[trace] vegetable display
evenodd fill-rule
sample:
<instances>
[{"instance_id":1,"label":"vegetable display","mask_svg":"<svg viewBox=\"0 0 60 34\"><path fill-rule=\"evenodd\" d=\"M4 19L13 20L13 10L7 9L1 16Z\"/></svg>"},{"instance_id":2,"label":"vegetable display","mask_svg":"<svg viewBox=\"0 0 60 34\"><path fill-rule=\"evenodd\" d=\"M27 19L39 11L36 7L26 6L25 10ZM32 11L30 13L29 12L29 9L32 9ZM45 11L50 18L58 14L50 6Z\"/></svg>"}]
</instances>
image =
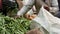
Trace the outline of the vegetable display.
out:
<instances>
[{"instance_id":1,"label":"vegetable display","mask_svg":"<svg viewBox=\"0 0 60 34\"><path fill-rule=\"evenodd\" d=\"M24 34L31 29L29 28L31 21L27 19L26 19L23 17L15 19L7 16L1 16L0 14L0 34Z\"/></svg>"}]
</instances>

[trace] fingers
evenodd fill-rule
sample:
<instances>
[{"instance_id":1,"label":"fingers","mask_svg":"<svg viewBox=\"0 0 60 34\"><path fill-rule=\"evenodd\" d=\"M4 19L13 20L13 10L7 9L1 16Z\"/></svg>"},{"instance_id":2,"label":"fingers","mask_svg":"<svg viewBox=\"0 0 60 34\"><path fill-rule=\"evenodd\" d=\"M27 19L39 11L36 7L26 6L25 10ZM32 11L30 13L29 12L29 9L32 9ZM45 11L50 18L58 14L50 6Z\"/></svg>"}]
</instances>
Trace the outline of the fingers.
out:
<instances>
[{"instance_id":1,"label":"fingers","mask_svg":"<svg viewBox=\"0 0 60 34\"><path fill-rule=\"evenodd\" d=\"M44 6L44 8L48 11L51 9L47 6Z\"/></svg>"},{"instance_id":2,"label":"fingers","mask_svg":"<svg viewBox=\"0 0 60 34\"><path fill-rule=\"evenodd\" d=\"M42 34L42 32L38 29L40 28L37 28L33 29L27 32L26 34Z\"/></svg>"},{"instance_id":3,"label":"fingers","mask_svg":"<svg viewBox=\"0 0 60 34\"><path fill-rule=\"evenodd\" d=\"M26 14L25 17L28 18L31 16L28 14Z\"/></svg>"},{"instance_id":4,"label":"fingers","mask_svg":"<svg viewBox=\"0 0 60 34\"><path fill-rule=\"evenodd\" d=\"M36 16L37 15L32 15L26 14L26 18L30 19L31 20L35 18Z\"/></svg>"}]
</instances>

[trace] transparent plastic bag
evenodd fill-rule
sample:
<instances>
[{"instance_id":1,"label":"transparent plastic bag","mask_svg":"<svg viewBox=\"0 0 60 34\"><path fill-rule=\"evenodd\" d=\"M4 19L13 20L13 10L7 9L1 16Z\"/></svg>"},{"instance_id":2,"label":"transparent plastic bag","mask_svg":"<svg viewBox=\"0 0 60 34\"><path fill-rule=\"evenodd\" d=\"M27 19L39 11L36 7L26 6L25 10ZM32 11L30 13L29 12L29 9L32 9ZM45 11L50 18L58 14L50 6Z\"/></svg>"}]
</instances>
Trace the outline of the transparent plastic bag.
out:
<instances>
[{"instance_id":1,"label":"transparent plastic bag","mask_svg":"<svg viewBox=\"0 0 60 34\"><path fill-rule=\"evenodd\" d=\"M46 34L47 31L47 34L60 34L60 26L59 28L60 24L60 19L56 17L53 16L53 15L43 8L43 6L42 6L39 13L37 17L32 20L32 23L30 27L32 28L30 29L34 28L38 28L37 27L42 29L40 30L44 33L42 34ZM44 31L45 28L46 31ZM40 28L40 26L41 26L41 27ZM43 30L43 28L44 28L44 29Z\"/></svg>"}]
</instances>

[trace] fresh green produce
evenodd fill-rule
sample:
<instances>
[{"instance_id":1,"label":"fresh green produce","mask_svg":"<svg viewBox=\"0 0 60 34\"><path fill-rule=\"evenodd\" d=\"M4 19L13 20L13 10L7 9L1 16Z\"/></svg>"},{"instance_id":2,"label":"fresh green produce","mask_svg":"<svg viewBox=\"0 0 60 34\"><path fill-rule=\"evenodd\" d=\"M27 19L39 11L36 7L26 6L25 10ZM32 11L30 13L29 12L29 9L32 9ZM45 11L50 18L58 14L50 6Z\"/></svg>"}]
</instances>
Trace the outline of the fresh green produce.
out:
<instances>
[{"instance_id":1,"label":"fresh green produce","mask_svg":"<svg viewBox=\"0 0 60 34\"><path fill-rule=\"evenodd\" d=\"M15 19L7 16L1 16L0 14L0 34L23 34L27 32L27 30L28 32L30 28L29 28L31 21L27 19L26 19L23 17Z\"/></svg>"}]
</instances>

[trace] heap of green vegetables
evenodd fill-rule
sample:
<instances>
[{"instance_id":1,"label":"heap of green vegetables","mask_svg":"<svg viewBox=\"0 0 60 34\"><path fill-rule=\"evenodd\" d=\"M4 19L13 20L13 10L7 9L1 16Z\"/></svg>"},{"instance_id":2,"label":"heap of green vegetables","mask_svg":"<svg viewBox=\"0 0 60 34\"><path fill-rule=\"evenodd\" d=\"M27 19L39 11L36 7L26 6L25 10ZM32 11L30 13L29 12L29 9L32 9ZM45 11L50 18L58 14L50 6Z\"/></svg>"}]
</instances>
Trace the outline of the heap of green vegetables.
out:
<instances>
[{"instance_id":1,"label":"heap of green vegetables","mask_svg":"<svg viewBox=\"0 0 60 34\"><path fill-rule=\"evenodd\" d=\"M31 22L29 21L31 20L26 19L23 17L15 19L7 16L1 16L0 14L0 34L25 34L28 30L29 32L29 27Z\"/></svg>"}]
</instances>

